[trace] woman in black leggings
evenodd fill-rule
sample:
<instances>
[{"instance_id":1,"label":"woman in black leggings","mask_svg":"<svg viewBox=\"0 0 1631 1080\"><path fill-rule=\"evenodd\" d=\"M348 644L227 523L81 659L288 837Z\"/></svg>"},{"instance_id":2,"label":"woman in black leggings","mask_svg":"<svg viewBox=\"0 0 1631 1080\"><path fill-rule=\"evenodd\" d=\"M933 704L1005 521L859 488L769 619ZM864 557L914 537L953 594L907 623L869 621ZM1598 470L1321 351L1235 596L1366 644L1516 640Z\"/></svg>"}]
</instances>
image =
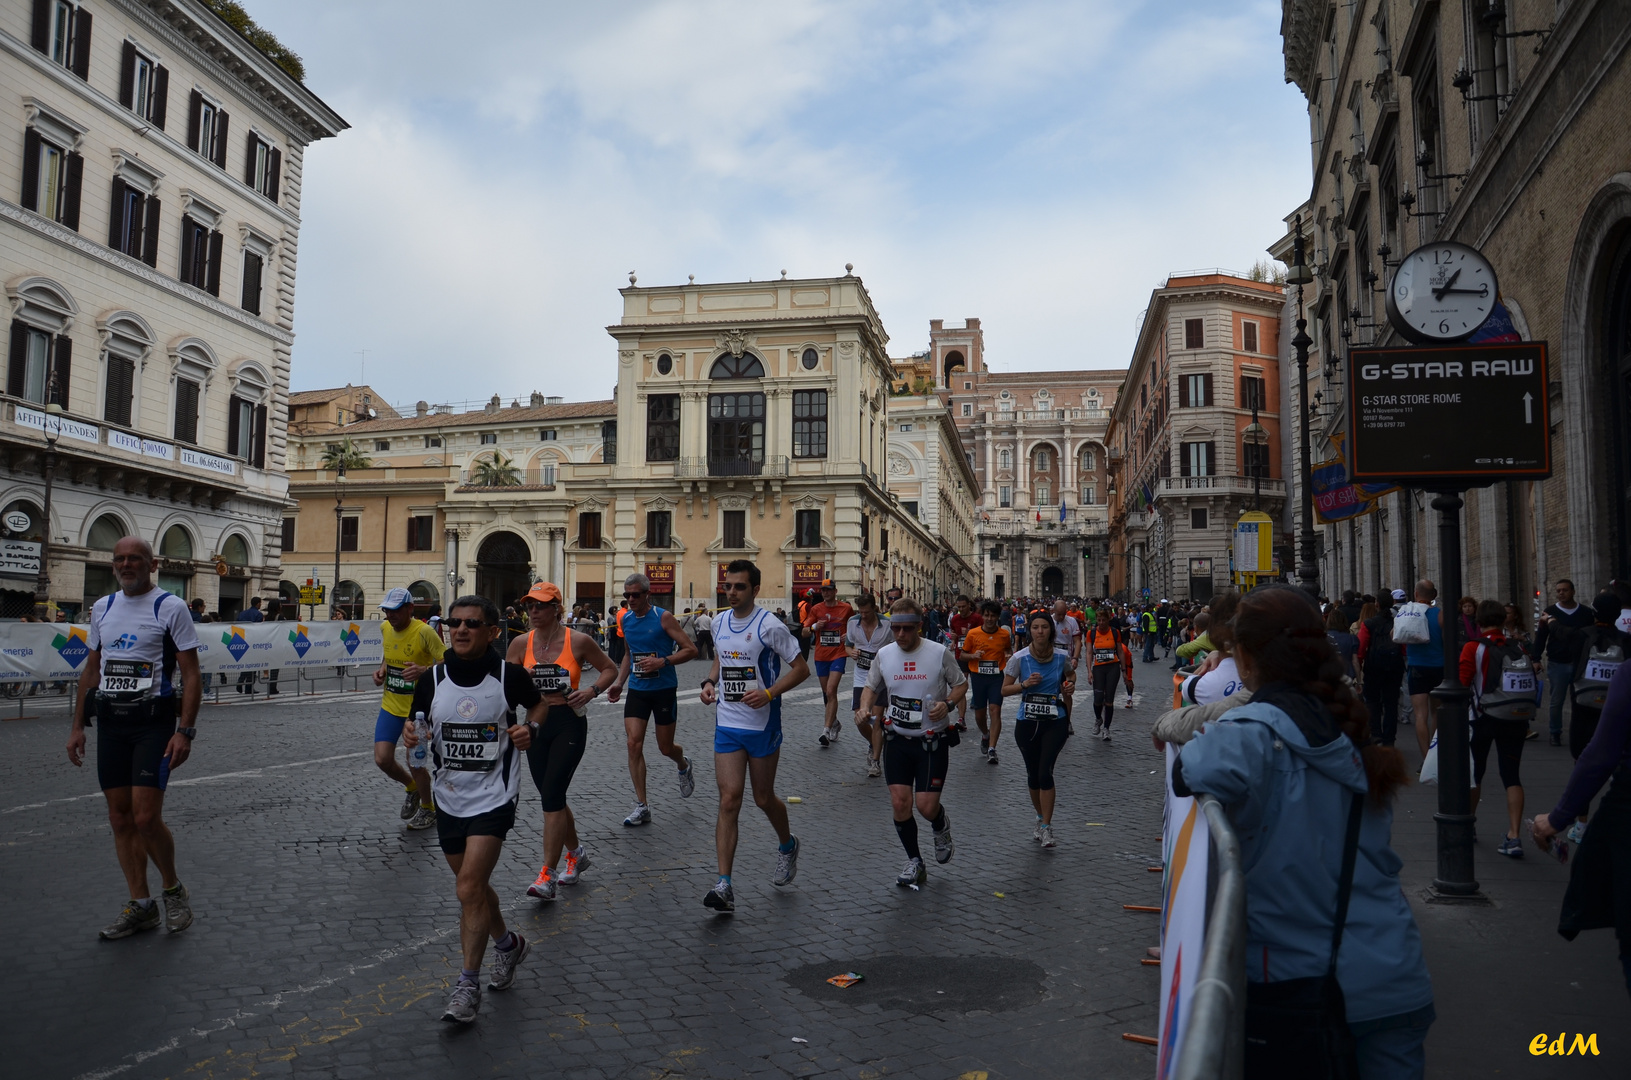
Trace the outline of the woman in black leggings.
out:
<instances>
[{"instance_id":1,"label":"woman in black leggings","mask_svg":"<svg viewBox=\"0 0 1631 1080\"><path fill-rule=\"evenodd\" d=\"M1036 828L1032 838L1046 849L1056 846L1050 822L1055 804L1054 765L1070 732L1065 703L1073 692L1075 676L1069 653L1054 648L1055 627L1050 614L1039 610L1028 619L1029 647L1011 657L1004 671L1003 696L1022 696L1014 736L1026 765L1029 794L1036 814Z\"/></svg>"}]
</instances>

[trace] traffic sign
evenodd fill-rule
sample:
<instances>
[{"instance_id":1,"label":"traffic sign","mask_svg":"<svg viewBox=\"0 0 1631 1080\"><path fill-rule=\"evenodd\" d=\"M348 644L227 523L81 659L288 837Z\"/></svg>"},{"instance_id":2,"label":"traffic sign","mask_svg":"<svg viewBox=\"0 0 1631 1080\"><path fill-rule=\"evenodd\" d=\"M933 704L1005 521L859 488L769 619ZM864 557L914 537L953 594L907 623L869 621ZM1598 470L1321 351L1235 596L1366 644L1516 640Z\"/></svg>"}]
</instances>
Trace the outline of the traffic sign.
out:
<instances>
[{"instance_id":1,"label":"traffic sign","mask_svg":"<svg viewBox=\"0 0 1631 1080\"><path fill-rule=\"evenodd\" d=\"M301 587L300 592L300 603L304 605L319 605L325 603L326 586L319 585L314 587Z\"/></svg>"},{"instance_id":2,"label":"traffic sign","mask_svg":"<svg viewBox=\"0 0 1631 1080\"><path fill-rule=\"evenodd\" d=\"M1357 482L1396 481L1415 487L1480 485L1507 479L1543 479L1551 475L1547 350L1545 342L1501 342L1426 348L1354 348L1350 354L1349 429L1351 433L1350 479Z\"/></svg>"}]
</instances>

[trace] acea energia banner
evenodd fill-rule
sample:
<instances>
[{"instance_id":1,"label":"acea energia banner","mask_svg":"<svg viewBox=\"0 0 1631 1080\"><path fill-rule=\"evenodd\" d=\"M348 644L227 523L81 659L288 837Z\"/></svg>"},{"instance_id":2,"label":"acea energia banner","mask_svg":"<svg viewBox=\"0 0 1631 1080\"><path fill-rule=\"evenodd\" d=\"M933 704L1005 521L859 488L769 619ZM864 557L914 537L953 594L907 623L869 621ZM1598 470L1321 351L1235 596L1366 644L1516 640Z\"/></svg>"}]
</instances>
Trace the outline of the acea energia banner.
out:
<instances>
[{"instance_id":1,"label":"acea energia banner","mask_svg":"<svg viewBox=\"0 0 1631 1080\"><path fill-rule=\"evenodd\" d=\"M204 674L363 665L376 668L383 660L382 622L378 620L357 621L271 622L244 624L227 622L194 624L198 634L200 667ZM90 650L86 642L89 626L58 623L0 623L0 681L65 681L78 679Z\"/></svg>"},{"instance_id":2,"label":"acea energia banner","mask_svg":"<svg viewBox=\"0 0 1631 1080\"><path fill-rule=\"evenodd\" d=\"M1172 770L1179 748L1169 743L1166 747L1166 782L1163 831L1164 875L1161 918L1160 963L1161 981L1157 1080L1165 1080L1172 1073L1189 1019L1195 981L1200 967L1206 929L1209 846L1209 832L1203 811L1195 798L1176 796L1171 789Z\"/></svg>"}]
</instances>

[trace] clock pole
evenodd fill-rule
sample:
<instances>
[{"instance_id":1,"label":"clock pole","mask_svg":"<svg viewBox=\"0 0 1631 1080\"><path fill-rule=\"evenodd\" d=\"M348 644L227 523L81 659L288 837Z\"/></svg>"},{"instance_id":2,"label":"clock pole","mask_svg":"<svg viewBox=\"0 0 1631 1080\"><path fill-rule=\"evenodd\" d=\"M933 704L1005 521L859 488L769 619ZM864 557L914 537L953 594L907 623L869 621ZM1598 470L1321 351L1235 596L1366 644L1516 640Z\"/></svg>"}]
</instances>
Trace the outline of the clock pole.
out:
<instances>
[{"instance_id":1,"label":"clock pole","mask_svg":"<svg viewBox=\"0 0 1631 1080\"><path fill-rule=\"evenodd\" d=\"M1470 740L1468 707L1471 691L1460 681L1461 621L1458 600L1462 593L1460 517L1463 501L1459 489L1440 491L1430 505L1440 512L1441 589L1439 611L1443 628L1443 681L1430 692L1437 705L1438 810L1436 814L1437 875L1433 883L1434 899L1439 902L1486 903L1473 874L1473 839L1475 819L1471 811Z\"/></svg>"},{"instance_id":2,"label":"clock pole","mask_svg":"<svg viewBox=\"0 0 1631 1080\"><path fill-rule=\"evenodd\" d=\"M1311 420L1308 402L1308 350L1313 341L1306 332L1307 322L1304 316L1303 287L1312 281L1312 275L1306 265L1300 215L1296 217L1293 265L1288 269L1286 281L1296 288L1296 333L1291 342L1296 352L1300 417L1299 433L1300 467L1303 495L1301 510L1301 531L1297 572L1300 586L1317 602L1319 597L1319 573L1315 553L1309 431Z\"/></svg>"}]
</instances>

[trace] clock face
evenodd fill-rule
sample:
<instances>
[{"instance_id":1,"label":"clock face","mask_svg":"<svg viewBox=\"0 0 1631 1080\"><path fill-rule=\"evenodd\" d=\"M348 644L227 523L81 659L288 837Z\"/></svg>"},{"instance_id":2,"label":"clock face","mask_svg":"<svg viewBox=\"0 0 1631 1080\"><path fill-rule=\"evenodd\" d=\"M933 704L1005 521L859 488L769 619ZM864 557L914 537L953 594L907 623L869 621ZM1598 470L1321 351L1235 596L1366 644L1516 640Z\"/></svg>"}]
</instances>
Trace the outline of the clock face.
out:
<instances>
[{"instance_id":1,"label":"clock face","mask_svg":"<svg viewBox=\"0 0 1631 1080\"><path fill-rule=\"evenodd\" d=\"M1474 333L1492 313L1499 292L1494 268L1475 248L1453 241L1426 245L1406 255L1394 274L1388 290L1386 306L1390 321L1402 335L1416 342L1447 342L1463 339Z\"/></svg>"}]
</instances>

